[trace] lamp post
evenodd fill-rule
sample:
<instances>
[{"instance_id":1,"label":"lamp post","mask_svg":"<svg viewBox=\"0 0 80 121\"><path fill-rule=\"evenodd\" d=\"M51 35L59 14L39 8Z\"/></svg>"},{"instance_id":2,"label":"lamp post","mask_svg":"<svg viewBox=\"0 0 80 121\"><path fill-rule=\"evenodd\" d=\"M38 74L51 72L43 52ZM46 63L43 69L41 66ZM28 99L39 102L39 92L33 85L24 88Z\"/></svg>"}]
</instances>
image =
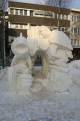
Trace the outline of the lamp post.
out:
<instances>
[{"instance_id":1,"label":"lamp post","mask_svg":"<svg viewBox=\"0 0 80 121\"><path fill-rule=\"evenodd\" d=\"M60 30L60 12L62 0L59 0L58 6L59 4L58 8L59 6L58 11L59 15L58 16L58 30Z\"/></svg>"},{"instance_id":2,"label":"lamp post","mask_svg":"<svg viewBox=\"0 0 80 121\"><path fill-rule=\"evenodd\" d=\"M5 47L5 14L2 10L1 13L2 11L0 18L0 39L1 53L1 66L4 68L6 64L6 60Z\"/></svg>"}]
</instances>

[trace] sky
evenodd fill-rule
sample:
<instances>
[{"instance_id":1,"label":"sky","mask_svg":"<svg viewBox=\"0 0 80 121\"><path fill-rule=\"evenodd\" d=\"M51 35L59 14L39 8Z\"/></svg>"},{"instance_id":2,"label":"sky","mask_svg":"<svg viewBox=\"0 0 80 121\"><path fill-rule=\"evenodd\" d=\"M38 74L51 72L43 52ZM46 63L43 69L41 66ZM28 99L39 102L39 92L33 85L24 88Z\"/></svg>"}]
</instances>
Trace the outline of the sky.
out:
<instances>
[{"instance_id":1,"label":"sky","mask_svg":"<svg viewBox=\"0 0 80 121\"><path fill-rule=\"evenodd\" d=\"M79 8L80 10L80 0L73 0L71 7L74 8Z\"/></svg>"},{"instance_id":2,"label":"sky","mask_svg":"<svg viewBox=\"0 0 80 121\"><path fill-rule=\"evenodd\" d=\"M43 3L47 0L16 0L18 2L26 2L31 3L35 3L38 4L36 3L45 4ZM72 8L76 8L80 9L80 0L72 0L72 4L69 6ZM16 1L14 0L12 0L14 1Z\"/></svg>"}]
</instances>

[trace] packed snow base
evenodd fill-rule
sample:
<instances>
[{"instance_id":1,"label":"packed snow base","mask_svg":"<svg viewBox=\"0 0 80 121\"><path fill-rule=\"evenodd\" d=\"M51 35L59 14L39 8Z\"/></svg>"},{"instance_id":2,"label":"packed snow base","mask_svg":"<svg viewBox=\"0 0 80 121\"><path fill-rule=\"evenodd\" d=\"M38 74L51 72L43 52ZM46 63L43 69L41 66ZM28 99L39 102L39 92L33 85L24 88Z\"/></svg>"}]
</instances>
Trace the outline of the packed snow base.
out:
<instances>
[{"instance_id":1,"label":"packed snow base","mask_svg":"<svg viewBox=\"0 0 80 121\"><path fill-rule=\"evenodd\" d=\"M79 115L80 109L80 101L79 103L80 97L80 93L79 95L80 87L80 61L74 61L68 64L69 58L72 58L72 55L71 50L72 52L71 40L62 32L57 30L51 31L46 27L44 26L40 26L42 27L36 26L38 27L31 28L28 32L28 37L27 39L22 36L22 35L14 40L11 47L14 54L15 55L9 68L0 71L0 77L0 120L11 121L26 121L30 120L49 121L80 121L80 113ZM35 66L35 61L38 56L42 59L41 61L42 65L40 66Z\"/></svg>"}]
</instances>

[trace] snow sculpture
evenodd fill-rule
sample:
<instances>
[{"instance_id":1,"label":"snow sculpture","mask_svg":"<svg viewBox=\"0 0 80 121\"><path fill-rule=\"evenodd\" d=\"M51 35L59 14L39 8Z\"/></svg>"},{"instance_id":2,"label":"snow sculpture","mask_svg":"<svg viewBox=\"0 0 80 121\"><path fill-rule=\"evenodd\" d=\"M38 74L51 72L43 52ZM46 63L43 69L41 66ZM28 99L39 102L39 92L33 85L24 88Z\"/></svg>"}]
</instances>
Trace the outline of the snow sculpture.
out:
<instances>
[{"instance_id":1,"label":"snow sculpture","mask_svg":"<svg viewBox=\"0 0 80 121\"><path fill-rule=\"evenodd\" d=\"M44 80L39 79L38 81L45 87L49 90L51 91L55 90L59 90L57 91L61 92L65 90L67 90L67 89L72 82L71 77L67 75L69 75L68 70L69 68L67 63L69 59L67 58L72 58L73 56L72 57L72 52L71 52L72 50L71 41L63 32L56 30L55 30L51 32L47 27L41 26L43 27L35 27L35 30L33 27L29 32L29 37L34 41L35 41L34 43L36 44L36 48L34 53L36 53L36 52L38 49L45 50L45 54L47 55L47 59L45 59L49 62L47 63L48 65L48 71L47 76ZM44 43L45 46L43 48L42 44ZM46 43L43 42L46 42L48 43L46 47ZM34 52L34 47L33 50ZM31 33L33 34L30 34Z\"/></svg>"},{"instance_id":2,"label":"snow sculpture","mask_svg":"<svg viewBox=\"0 0 80 121\"><path fill-rule=\"evenodd\" d=\"M27 42L26 38L23 37L21 33L20 36L21 37L17 37L12 44L11 48L15 56L14 57L12 61L11 66L9 70L9 80L11 85L12 83L13 87L14 88L21 93L23 92L23 94L26 93L30 92L28 91L32 83L32 77L31 72L32 64L31 59L29 55L29 51L28 49Z\"/></svg>"},{"instance_id":3,"label":"snow sculpture","mask_svg":"<svg viewBox=\"0 0 80 121\"><path fill-rule=\"evenodd\" d=\"M17 37L13 43L12 43L11 47L12 51L14 54L15 55L19 55L23 54L28 53L28 49L26 37L25 39L22 35L22 33L20 33L20 37Z\"/></svg>"},{"instance_id":4,"label":"snow sculpture","mask_svg":"<svg viewBox=\"0 0 80 121\"><path fill-rule=\"evenodd\" d=\"M51 40L50 41L50 45L47 51L47 52L49 59L49 71L50 69L48 76L48 80L50 80L48 86L48 88L52 89L53 91L53 89L60 92L67 90L67 89L72 82L72 81L68 75L68 63L67 65L68 58L72 58L72 55L71 50L72 52L71 40L62 32L57 30L53 30L55 31L52 31L53 36Z\"/></svg>"},{"instance_id":5,"label":"snow sculpture","mask_svg":"<svg viewBox=\"0 0 80 121\"><path fill-rule=\"evenodd\" d=\"M46 27L44 26L40 26L42 27L36 26L38 27L34 27L29 30L28 31L28 37L27 42L28 40L28 47L32 50L30 51L32 56L33 55L34 55L38 49L45 51L48 49L49 45L49 41L52 35L51 31Z\"/></svg>"},{"instance_id":6,"label":"snow sculpture","mask_svg":"<svg viewBox=\"0 0 80 121\"><path fill-rule=\"evenodd\" d=\"M29 30L28 31L28 37L26 40L21 34L20 37L16 38L11 47L14 54L15 55L12 61L11 66L9 70L9 78L11 85L13 82L14 87L18 90L25 93L26 92L34 91L35 92L41 91L43 88L48 90L49 91L64 92L68 90L69 91L71 84L72 86L73 81L77 82L77 84L79 84L80 72L80 64L79 60L78 62L72 62L69 64L68 65L69 58L73 58L72 54L72 50L71 41L67 36L67 35L62 32L57 30L51 31L46 27L44 26L36 26L38 27L34 27ZM33 66L36 64L34 64L37 57L38 55L41 59L42 67L38 69L41 69L39 70L35 70L37 68ZM35 71L37 76L32 76L34 70ZM73 74L76 72L77 72L77 74ZM16 81L16 85L15 83Z\"/></svg>"},{"instance_id":7,"label":"snow sculpture","mask_svg":"<svg viewBox=\"0 0 80 121\"><path fill-rule=\"evenodd\" d=\"M76 61L71 61L73 62L69 63L69 67L68 71L69 75L73 81L73 83L77 85L78 87L80 84L80 60L74 60Z\"/></svg>"}]
</instances>

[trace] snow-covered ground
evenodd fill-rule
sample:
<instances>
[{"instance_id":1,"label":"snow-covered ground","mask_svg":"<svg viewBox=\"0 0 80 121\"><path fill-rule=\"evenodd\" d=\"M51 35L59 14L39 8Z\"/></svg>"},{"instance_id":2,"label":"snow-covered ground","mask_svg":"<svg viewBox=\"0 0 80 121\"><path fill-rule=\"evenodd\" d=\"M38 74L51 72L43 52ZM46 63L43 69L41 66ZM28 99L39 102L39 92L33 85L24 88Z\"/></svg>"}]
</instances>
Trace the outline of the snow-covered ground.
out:
<instances>
[{"instance_id":1,"label":"snow-covered ground","mask_svg":"<svg viewBox=\"0 0 80 121\"><path fill-rule=\"evenodd\" d=\"M0 75L0 121L30 121L28 120L37 121L80 121L80 90L80 86L73 83L69 90L68 90L65 92L60 93L56 92L50 93L52 92L48 92L45 89L40 92L35 94L33 93L27 96L25 95L18 95L17 91L16 93L14 93L12 92L9 86L9 83L7 79L7 70L5 69Z\"/></svg>"}]
</instances>

